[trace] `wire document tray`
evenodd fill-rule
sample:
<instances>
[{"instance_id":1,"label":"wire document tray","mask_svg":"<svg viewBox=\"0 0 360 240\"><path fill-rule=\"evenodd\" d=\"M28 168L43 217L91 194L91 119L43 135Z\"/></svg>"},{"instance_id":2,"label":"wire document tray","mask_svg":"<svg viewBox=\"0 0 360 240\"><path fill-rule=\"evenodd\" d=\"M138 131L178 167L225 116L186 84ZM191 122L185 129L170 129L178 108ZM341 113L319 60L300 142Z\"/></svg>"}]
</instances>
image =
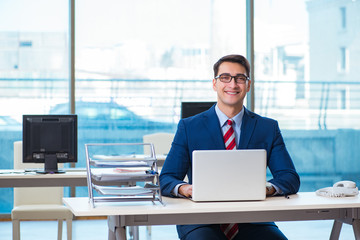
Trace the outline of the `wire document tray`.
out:
<instances>
[{"instance_id":1,"label":"wire document tray","mask_svg":"<svg viewBox=\"0 0 360 240\"><path fill-rule=\"evenodd\" d=\"M87 167L87 176L89 200L93 208L96 202L112 202L135 201L159 201L162 205L162 199L159 182L159 175L157 165L157 161L153 144L149 143L109 143L105 144L85 144Z\"/></svg>"}]
</instances>

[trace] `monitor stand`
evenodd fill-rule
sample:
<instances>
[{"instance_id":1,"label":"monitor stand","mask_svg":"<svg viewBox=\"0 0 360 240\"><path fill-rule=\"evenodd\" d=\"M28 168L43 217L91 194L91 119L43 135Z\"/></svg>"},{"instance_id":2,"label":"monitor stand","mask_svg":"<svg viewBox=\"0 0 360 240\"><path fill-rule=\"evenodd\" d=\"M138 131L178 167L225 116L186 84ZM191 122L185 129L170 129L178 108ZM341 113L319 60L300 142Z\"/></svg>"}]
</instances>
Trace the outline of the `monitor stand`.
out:
<instances>
[{"instance_id":1,"label":"monitor stand","mask_svg":"<svg viewBox=\"0 0 360 240\"><path fill-rule=\"evenodd\" d=\"M42 174L54 174L65 173L64 171L60 171L59 172L57 163L57 158L56 154L45 154L45 158L44 171L37 171L37 173Z\"/></svg>"}]
</instances>

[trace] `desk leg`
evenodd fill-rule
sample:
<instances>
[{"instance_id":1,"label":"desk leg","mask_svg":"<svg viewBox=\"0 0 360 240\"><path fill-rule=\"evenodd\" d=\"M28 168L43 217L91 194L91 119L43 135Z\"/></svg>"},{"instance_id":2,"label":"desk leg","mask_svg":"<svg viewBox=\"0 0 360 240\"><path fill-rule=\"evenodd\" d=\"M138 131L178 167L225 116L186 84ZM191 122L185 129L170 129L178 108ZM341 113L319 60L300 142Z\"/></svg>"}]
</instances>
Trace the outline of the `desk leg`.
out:
<instances>
[{"instance_id":1,"label":"desk leg","mask_svg":"<svg viewBox=\"0 0 360 240\"><path fill-rule=\"evenodd\" d=\"M126 240L126 228L124 227L117 227L115 233L116 240Z\"/></svg>"},{"instance_id":2,"label":"desk leg","mask_svg":"<svg viewBox=\"0 0 360 240\"><path fill-rule=\"evenodd\" d=\"M130 239L135 240L139 240L139 227L137 226L130 226L129 229Z\"/></svg>"},{"instance_id":3,"label":"desk leg","mask_svg":"<svg viewBox=\"0 0 360 240\"><path fill-rule=\"evenodd\" d=\"M342 226L343 223L337 220L334 220L334 222L330 237L330 240L338 240L340 235L340 233Z\"/></svg>"},{"instance_id":4,"label":"desk leg","mask_svg":"<svg viewBox=\"0 0 360 240\"><path fill-rule=\"evenodd\" d=\"M360 240L360 221L359 219L355 219L352 224L355 237L356 240Z\"/></svg>"},{"instance_id":5,"label":"desk leg","mask_svg":"<svg viewBox=\"0 0 360 240\"><path fill-rule=\"evenodd\" d=\"M109 227L108 232L108 240L116 240L116 238L115 234L112 230L111 231Z\"/></svg>"},{"instance_id":6,"label":"desk leg","mask_svg":"<svg viewBox=\"0 0 360 240\"><path fill-rule=\"evenodd\" d=\"M108 226L109 230L108 235L108 240L126 240L126 230L125 226L121 226L120 223L120 217L118 216L108 216Z\"/></svg>"}]
</instances>

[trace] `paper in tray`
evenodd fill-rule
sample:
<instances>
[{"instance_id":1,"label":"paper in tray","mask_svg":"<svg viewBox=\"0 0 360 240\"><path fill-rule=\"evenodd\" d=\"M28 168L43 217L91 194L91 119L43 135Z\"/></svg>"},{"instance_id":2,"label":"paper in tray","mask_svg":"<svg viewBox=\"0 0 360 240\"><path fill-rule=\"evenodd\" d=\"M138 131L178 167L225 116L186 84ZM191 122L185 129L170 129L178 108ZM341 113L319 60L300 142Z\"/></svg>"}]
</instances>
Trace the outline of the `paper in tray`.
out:
<instances>
[{"instance_id":1,"label":"paper in tray","mask_svg":"<svg viewBox=\"0 0 360 240\"><path fill-rule=\"evenodd\" d=\"M152 163L147 161L122 161L118 162L114 161L101 161L93 160L92 162L91 160L91 165L98 167L147 167L151 165L152 165Z\"/></svg>"},{"instance_id":2,"label":"paper in tray","mask_svg":"<svg viewBox=\"0 0 360 240\"><path fill-rule=\"evenodd\" d=\"M157 159L148 155L137 155L133 154L135 155L93 155L92 160L96 160L113 161L135 161L139 160L146 161L153 161Z\"/></svg>"},{"instance_id":3,"label":"paper in tray","mask_svg":"<svg viewBox=\"0 0 360 240\"><path fill-rule=\"evenodd\" d=\"M122 195L126 196L143 195L148 195L153 194L154 191L150 189L146 189L141 187L120 187L122 188L114 187L110 187L97 186L93 187L101 194L106 195Z\"/></svg>"},{"instance_id":4,"label":"paper in tray","mask_svg":"<svg viewBox=\"0 0 360 240\"><path fill-rule=\"evenodd\" d=\"M151 181L154 177L156 175L147 173L145 170L131 171L125 172L127 171L121 172L118 171L121 169L115 168L108 168L104 169L98 168L100 169L93 169L91 170L92 178L98 181L129 181L134 180Z\"/></svg>"}]
</instances>

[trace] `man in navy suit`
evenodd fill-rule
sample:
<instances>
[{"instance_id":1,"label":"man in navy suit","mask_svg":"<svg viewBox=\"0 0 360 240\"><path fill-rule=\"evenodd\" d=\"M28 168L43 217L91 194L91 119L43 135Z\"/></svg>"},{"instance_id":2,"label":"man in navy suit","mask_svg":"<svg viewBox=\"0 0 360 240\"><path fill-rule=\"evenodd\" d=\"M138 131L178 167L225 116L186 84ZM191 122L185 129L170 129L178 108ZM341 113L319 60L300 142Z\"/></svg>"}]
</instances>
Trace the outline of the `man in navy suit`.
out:
<instances>
[{"instance_id":1,"label":"man in navy suit","mask_svg":"<svg viewBox=\"0 0 360 240\"><path fill-rule=\"evenodd\" d=\"M233 120L233 126L235 133L236 149L265 149L267 153L267 165L271 172L273 177L266 188L266 196L279 195L287 195L296 193L300 185L300 180L290 156L285 146L277 121L260 116L246 109L243 105L244 99L250 88L250 65L246 58L240 55L229 55L221 58L214 65L214 78L212 82L214 90L217 94L217 103L208 110L195 116L180 120L172 145L161 172L160 179L161 192L164 196L177 197L192 197L192 151L197 150L221 150L225 149L223 137L228 119ZM272 239L276 240L287 239L274 223L238 223L238 233L233 239L268 240ZM219 224L201 224L199 225L177 225L178 236L183 240L227 240ZM222 193L220 189L214 189L214 194ZM183 181L187 174L189 182ZM230 183L235 184L246 184L244 183Z\"/></svg>"}]
</instances>

